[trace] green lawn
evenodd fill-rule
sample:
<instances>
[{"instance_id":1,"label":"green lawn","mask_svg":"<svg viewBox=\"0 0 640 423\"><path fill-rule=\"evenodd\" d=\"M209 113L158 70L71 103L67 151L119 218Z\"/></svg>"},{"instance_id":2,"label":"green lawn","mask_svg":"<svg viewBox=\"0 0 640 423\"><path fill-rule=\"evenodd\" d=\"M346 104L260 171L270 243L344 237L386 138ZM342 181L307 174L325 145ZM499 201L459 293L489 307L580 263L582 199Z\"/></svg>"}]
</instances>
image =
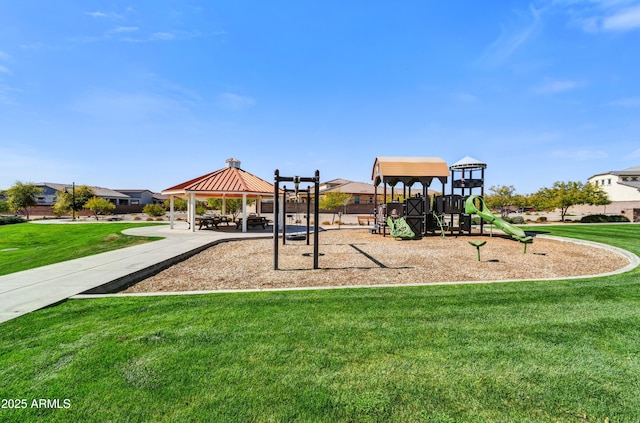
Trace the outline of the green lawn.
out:
<instances>
[{"instance_id":1,"label":"green lawn","mask_svg":"<svg viewBox=\"0 0 640 423\"><path fill-rule=\"evenodd\" d=\"M268 421L593 422L638 422L640 416L640 269L622 275L582 280L399 288L299 291L164 297L137 297L73 300L0 324L0 399L25 399L27 409L0 409L0 421ZM535 228L550 233L605 241L640 254L640 225L582 226ZM33 399L58 399L61 408L35 408Z\"/></svg>"},{"instance_id":2,"label":"green lawn","mask_svg":"<svg viewBox=\"0 0 640 423\"><path fill-rule=\"evenodd\" d=\"M52 224L23 223L19 224L0 226L0 250L10 250L0 252L0 275L6 274L117 249L160 239L156 238L124 235L121 231L130 228L150 225L150 223L104 223Z\"/></svg>"}]
</instances>

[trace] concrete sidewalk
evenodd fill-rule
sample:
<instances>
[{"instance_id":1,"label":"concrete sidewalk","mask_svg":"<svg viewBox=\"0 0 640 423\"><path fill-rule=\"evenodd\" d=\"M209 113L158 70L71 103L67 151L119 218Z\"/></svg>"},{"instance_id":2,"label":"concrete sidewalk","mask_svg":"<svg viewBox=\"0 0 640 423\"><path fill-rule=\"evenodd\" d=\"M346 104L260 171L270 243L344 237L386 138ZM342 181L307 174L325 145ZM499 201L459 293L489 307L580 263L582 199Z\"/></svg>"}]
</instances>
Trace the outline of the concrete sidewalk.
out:
<instances>
[{"instance_id":1,"label":"concrete sidewalk","mask_svg":"<svg viewBox=\"0 0 640 423\"><path fill-rule=\"evenodd\" d=\"M212 245L225 240L272 237L272 233L267 230L256 230L245 233L233 230L225 231L188 231L186 223L177 222L174 231L164 225L143 227L126 230L127 235L160 236L166 239L28 270L7 275L0 277L0 323L7 321L22 315L65 300L75 295L88 291L95 293L106 293L112 286L136 282Z\"/></svg>"}]
</instances>

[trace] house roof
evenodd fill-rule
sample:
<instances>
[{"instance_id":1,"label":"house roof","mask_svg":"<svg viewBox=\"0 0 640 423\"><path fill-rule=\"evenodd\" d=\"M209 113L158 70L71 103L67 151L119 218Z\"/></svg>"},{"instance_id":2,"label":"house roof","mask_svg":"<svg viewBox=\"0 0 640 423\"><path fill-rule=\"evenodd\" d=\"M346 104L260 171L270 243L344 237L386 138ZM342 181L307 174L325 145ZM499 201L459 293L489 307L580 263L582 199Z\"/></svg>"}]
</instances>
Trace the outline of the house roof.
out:
<instances>
[{"instance_id":1,"label":"house roof","mask_svg":"<svg viewBox=\"0 0 640 423\"><path fill-rule=\"evenodd\" d=\"M150 190L146 189L116 189L115 191L123 193L138 193L149 192L153 194L154 193Z\"/></svg>"},{"instance_id":2,"label":"house roof","mask_svg":"<svg viewBox=\"0 0 640 423\"><path fill-rule=\"evenodd\" d=\"M340 178L337 178L332 180L321 183L321 185L329 186L333 187L342 185L353 182L353 181L348 180Z\"/></svg>"},{"instance_id":3,"label":"house roof","mask_svg":"<svg viewBox=\"0 0 640 423\"><path fill-rule=\"evenodd\" d=\"M402 182L406 185L411 185L416 182L420 182L424 185L428 186L435 177L445 183L449 175L449 169L445 161L437 157L376 157L372 172L372 178L375 186L384 183L394 186L398 182Z\"/></svg>"},{"instance_id":4,"label":"house roof","mask_svg":"<svg viewBox=\"0 0 640 423\"><path fill-rule=\"evenodd\" d=\"M375 189L374 185L366 183L342 180L346 182L345 183L325 189L323 192L340 192L352 194L368 194L372 195L375 193Z\"/></svg>"},{"instance_id":5,"label":"house roof","mask_svg":"<svg viewBox=\"0 0 640 423\"><path fill-rule=\"evenodd\" d=\"M331 192L341 192L350 194L355 195L376 195L376 190L374 184L360 182L348 181L348 182L339 186L335 186L330 188L325 189L322 193ZM418 194L422 193L422 189L417 189L413 188L408 191L410 195ZM435 193L436 191L429 190L429 193Z\"/></svg>"},{"instance_id":6,"label":"house roof","mask_svg":"<svg viewBox=\"0 0 640 423\"><path fill-rule=\"evenodd\" d=\"M96 196L103 198L120 198L124 199L126 198L130 198L130 196L120 192L107 188L95 186L89 186ZM43 182L45 183L36 183L35 185L40 187L47 186L57 191L61 191L62 193L65 189L69 192L72 188L72 185L68 184L50 183ZM76 184L75 187L77 188L82 185Z\"/></svg>"},{"instance_id":7,"label":"house roof","mask_svg":"<svg viewBox=\"0 0 640 423\"><path fill-rule=\"evenodd\" d=\"M198 194L210 195L241 196L242 194L259 195L269 195L273 196L274 185L248 172L237 167L225 167L166 189L162 191L162 195L183 194L194 192Z\"/></svg>"},{"instance_id":8,"label":"house roof","mask_svg":"<svg viewBox=\"0 0 640 423\"><path fill-rule=\"evenodd\" d=\"M593 178L607 175L622 176L635 176L640 177L640 166L636 166L634 167L630 167L626 169L619 171L612 171L600 173L594 175L589 178L589 179L593 179Z\"/></svg>"}]
</instances>

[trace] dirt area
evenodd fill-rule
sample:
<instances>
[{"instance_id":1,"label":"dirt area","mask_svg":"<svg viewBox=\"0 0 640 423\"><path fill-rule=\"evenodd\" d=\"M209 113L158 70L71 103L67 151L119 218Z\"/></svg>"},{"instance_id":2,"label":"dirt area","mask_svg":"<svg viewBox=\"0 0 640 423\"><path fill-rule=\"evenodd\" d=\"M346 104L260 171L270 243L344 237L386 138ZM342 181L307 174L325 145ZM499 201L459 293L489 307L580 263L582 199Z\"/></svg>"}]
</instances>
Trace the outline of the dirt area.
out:
<instances>
[{"instance_id":1,"label":"dirt area","mask_svg":"<svg viewBox=\"0 0 640 423\"><path fill-rule=\"evenodd\" d=\"M536 238L523 254L523 245L509 238L482 236L430 236L419 240L399 241L387 236L375 235L364 229L325 230L319 234L319 269L313 270L313 238L308 246L305 241L287 241L287 245L279 244L279 271L273 270L273 239L260 239L226 242L210 248L128 289L125 293L237 289L255 289L332 286L364 286L368 285L551 278L598 274L617 270L629 264L628 259L607 250L568 242ZM469 241L487 241L481 248L481 261L477 262L476 249Z\"/></svg>"}]
</instances>

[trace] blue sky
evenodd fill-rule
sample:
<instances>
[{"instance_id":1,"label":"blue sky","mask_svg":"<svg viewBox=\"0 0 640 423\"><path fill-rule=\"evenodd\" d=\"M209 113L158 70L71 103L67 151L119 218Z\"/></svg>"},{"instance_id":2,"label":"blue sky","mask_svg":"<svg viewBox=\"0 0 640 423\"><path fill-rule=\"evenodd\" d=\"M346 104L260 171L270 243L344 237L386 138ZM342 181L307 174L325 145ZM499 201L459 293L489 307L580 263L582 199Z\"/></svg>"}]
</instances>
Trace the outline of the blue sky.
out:
<instances>
[{"instance_id":1,"label":"blue sky","mask_svg":"<svg viewBox=\"0 0 640 423\"><path fill-rule=\"evenodd\" d=\"M223 167L227 157L239 158L244 169L271 181L276 167L284 175L310 176L319 168L322 180L341 178L369 182L375 156L437 156L451 164L468 154L487 163L486 185L514 185L519 193L533 192L556 181L585 180L593 174L640 165L640 0L442 1L161 1L25 1L0 3L0 188L9 188L15 181L72 183L119 188L144 188L156 191Z\"/></svg>"}]
</instances>

